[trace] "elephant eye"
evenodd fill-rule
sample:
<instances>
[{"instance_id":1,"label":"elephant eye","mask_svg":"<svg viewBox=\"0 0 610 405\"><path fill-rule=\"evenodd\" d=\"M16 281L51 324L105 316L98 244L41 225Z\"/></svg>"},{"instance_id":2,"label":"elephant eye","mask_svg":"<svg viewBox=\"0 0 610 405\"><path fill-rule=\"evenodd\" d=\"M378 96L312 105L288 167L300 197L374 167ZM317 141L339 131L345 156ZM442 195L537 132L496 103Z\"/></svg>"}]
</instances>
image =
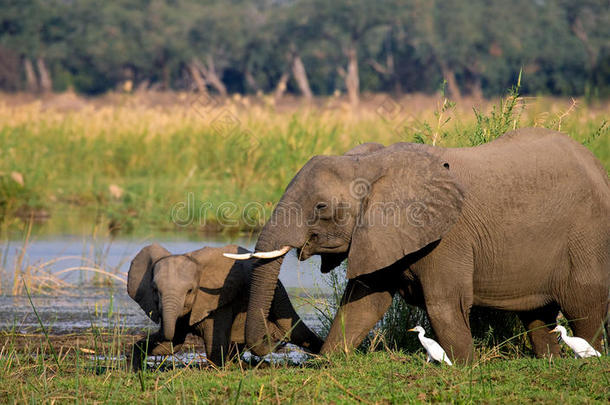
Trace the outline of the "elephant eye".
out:
<instances>
[{"instance_id":1,"label":"elephant eye","mask_svg":"<svg viewBox=\"0 0 610 405\"><path fill-rule=\"evenodd\" d=\"M315 208L316 208L316 210L320 211L326 208L327 208L327 204L325 203L321 202L317 204Z\"/></svg>"}]
</instances>

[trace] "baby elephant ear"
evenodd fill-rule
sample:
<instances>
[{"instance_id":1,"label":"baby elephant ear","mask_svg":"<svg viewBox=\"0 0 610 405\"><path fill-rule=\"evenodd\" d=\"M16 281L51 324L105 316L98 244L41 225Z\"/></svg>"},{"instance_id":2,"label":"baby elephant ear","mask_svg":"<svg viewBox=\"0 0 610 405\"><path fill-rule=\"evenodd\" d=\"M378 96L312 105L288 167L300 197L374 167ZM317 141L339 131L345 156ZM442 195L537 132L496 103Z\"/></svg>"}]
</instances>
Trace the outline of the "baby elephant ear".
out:
<instances>
[{"instance_id":1,"label":"baby elephant ear","mask_svg":"<svg viewBox=\"0 0 610 405\"><path fill-rule=\"evenodd\" d=\"M372 165L383 168L374 181L367 182L356 191L362 191L362 202L359 216L353 232L348 258L347 276L349 279L376 271L389 266L406 256L442 238L459 219L463 204L464 190L452 173L449 163L427 151L424 145L402 145L387 155L366 157L360 161L361 166Z\"/></svg>"},{"instance_id":2,"label":"baby elephant ear","mask_svg":"<svg viewBox=\"0 0 610 405\"><path fill-rule=\"evenodd\" d=\"M171 253L157 243L145 247L140 251L132 261L129 269L128 276L127 288L129 296L137 302L144 311L154 322L159 323L159 316L158 307L154 300L153 283L153 264L158 260L165 256L169 256Z\"/></svg>"},{"instance_id":3,"label":"baby elephant ear","mask_svg":"<svg viewBox=\"0 0 610 405\"><path fill-rule=\"evenodd\" d=\"M248 269L252 261L238 261L225 257L223 253L243 254L250 252L235 245L230 245L220 248L205 247L189 254L200 263L202 267L200 274L199 289L192 308L189 324L193 325L203 320L213 311L229 304L240 297L248 294L247 285L249 278Z\"/></svg>"}]
</instances>

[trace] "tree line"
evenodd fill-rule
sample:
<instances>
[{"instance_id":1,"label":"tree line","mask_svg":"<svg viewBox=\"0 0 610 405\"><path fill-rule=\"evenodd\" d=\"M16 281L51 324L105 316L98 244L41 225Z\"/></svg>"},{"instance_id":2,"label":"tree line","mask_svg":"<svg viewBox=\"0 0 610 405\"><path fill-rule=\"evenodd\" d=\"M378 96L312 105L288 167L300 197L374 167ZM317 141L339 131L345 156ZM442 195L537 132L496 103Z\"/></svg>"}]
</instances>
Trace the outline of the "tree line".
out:
<instances>
[{"instance_id":1,"label":"tree line","mask_svg":"<svg viewBox=\"0 0 610 405\"><path fill-rule=\"evenodd\" d=\"M606 0L375 0L201 0L0 0L0 89L7 91L60 91L70 88L82 93L95 94L116 89L197 89L202 92L213 91L223 95L230 93L273 93L278 98L287 91L307 97L345 92L353 103L357 103L360 92L434 92L444 80L448 90L455 99L463 95L490 96L499 94L513 83L521 70L524 76L522 92L533 94L610 96L610 2Z\"/></svg>"}]
</instances>

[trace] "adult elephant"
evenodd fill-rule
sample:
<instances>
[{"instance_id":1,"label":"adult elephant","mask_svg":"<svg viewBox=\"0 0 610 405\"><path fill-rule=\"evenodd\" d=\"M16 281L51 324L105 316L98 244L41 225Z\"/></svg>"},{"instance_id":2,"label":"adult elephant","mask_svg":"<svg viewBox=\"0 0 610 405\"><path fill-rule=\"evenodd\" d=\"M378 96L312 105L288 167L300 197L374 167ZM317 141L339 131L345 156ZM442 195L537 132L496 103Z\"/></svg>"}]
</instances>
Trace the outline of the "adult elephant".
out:
<instances>
[{"instance_id":1,"label":"adult elephant","mask_svg":"<svg viewBox=\"0 0 610 405\"><path fill-rule=\"evenodd\" d=\"M316 254L321 255L321 272L328 272L347 258L347 287L321 353L357 346L385 312L397 292L410 303L425 307L440 343L453 360L467 360L473 347L468 316L473 306L484 306L517 312L527 328L537 355L558 352L558 346L544 325L554 323L559 310L570 320L575 334L591 342L600 350L599 330L606 313L610 283L610 191L607 173L590 151L565 135L546 129L529 128L510 132L490 143L471 148L441 148L418 144L400 143L385 147L379 144L364 144L341 156L317 156L311 159L292 180L257 240L256 250L261 258L253 270L246 326L246 342L257 353L266 353L265 324L284 253L295 247L300 260Z\"/></svg>"}]
</instances>

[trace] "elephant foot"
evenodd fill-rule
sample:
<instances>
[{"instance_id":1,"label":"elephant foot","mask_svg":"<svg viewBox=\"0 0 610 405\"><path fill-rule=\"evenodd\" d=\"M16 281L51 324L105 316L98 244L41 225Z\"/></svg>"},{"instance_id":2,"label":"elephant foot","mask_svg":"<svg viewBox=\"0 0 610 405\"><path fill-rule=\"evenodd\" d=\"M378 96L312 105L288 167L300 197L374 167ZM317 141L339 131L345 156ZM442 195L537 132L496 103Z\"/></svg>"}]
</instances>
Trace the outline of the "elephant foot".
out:
<instances>
[{"instance_id":1,"label":"elephant foot","mask_svg":"<svg viewBox=\"0 0 610 405\"><path fill-rule=\"evenodd\" d=\"M128 364L134 372L140 371L148 356L151 355L155 355L164 356L173 354L178 351L181 345L179 344L175 345L170 341L158 341L154 335L149 338L145 338L138 341L133 345L129 355L127 357Z\"/></svg>"}]
</instances>

